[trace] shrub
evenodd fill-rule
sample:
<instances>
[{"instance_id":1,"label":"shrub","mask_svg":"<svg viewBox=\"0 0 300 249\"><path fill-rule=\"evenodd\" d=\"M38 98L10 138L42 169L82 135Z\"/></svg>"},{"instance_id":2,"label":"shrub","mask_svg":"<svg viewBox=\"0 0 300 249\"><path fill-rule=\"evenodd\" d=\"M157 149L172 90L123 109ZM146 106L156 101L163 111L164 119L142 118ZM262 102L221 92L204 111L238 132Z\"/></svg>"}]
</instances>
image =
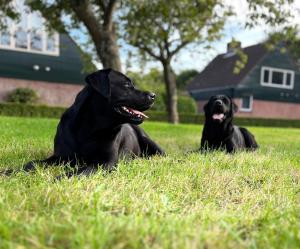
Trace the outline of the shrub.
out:
<instances>
[{"instance_id":1,"label":"shrub","mask_svg":"<svg viewBox=\"0 0 300 249\"><path fill-rule=\"evenodd\" d=\"M166 112L166 104L164 98L162 94L157 94L155 100L154 104L151 108L150 110L153 111Z\"/></svg>"},{"instance_id":2,"label":"shrub","mask_svg":"<svg viewBox=\"0 0 300 249\"><path fill-rule=\"evenodd\" d=\"M179 114L193 114L197 113L197 107L196 103L191 97L182 95L178 95L178 110ZM165 94L162 94L162 99L164 103L161 103L161 105L163 104L166 106L163 108L159 109L157 108L151 110L160 111L166 111L167 109L167 98Z\"/></svg>"},{"instance_id":3,"label":"shrub","mask_svg":"<svg viewBox=\"0 0 300 249\"><path fill-rule=\"evenodd\" d=\"M194 115L197 111L197 107L196 103L191 97L187 96L179 96L178 99L178 112L181 114L194 113Z\"/></svg>"},{"instance_id":4,"label":"shrub","mask_svg":"<svg viewBox=\"0 0 300 249\"><path fill-rule=\"evenodd\" d=\"M11 92L7 97L7 101L10 102L14 103L33 104L37 102L38 100L38 96L36 92L32 89L28 88L17 88Z\"/></svg>"}]
</instances>

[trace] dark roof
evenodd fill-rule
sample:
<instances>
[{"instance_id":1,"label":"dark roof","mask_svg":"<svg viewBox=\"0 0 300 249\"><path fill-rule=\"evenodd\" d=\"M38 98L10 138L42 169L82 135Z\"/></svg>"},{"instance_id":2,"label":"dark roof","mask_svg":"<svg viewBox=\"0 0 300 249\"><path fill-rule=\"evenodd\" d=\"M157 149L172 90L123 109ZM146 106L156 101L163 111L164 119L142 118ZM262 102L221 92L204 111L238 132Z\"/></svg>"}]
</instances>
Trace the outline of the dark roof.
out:
<instances>
[{"instance_id":1,"label":"dark roof","mask_svg":"<svg viewBox=\"0 0 300 249\"><path fill-rule=\"evenodd\" d=\"M188 91L193 91L203 89L225 87L234 86L240 83L241 81L248 73L262 58L267 52L264 44L259 44L251 46L242 49L244 53L248 56L248 60L246 66L241 70L239 74L234 74L233 71L236 62L239 56L235 55L226 57L227 53L216 56L211 63L208 64L204 70L193 79L190 83L187 88Z\"/></svg>"}]
</instances>

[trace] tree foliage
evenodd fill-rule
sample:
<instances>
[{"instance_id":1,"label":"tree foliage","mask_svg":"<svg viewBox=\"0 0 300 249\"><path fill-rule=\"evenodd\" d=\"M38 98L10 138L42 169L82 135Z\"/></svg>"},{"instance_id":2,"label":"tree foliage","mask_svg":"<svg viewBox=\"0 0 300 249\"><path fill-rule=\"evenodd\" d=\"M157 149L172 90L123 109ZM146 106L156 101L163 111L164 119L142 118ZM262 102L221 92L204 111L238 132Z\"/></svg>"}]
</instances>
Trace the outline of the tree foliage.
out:
<instances>
[{"instance_id":1,"label":"tree foliage","mask_svg":"<svg viewBox=\"0 0 300 249\"><path fill-rule=\"evenodd\" d=\"M293 19L299 17L300 10L294 11L291 7L295 0L247 0L249 11L248 19L246 22L246 28L252 28L256 26L266 25L273 28L273 29L277 28L278 31L270 34L265 44L267 49L274 49L278 44L283 43L293 55L297 57L300 55L300 51L299 47L300 43L299 38L297 34L299 31L299 25L292 22ZM239 58L236 62L234 73L238 74L245 66L247 62L247 56L241 49L236 49L237 54Z\"/></svg>"},{"instance_id":2,"label":"tree foliage","mask_svg":"<svg viewBox=\"0 0 300 249\"><path fill-rule=\"evenodd\" d=\"M267 49L271 50L278 49L282 53L287 53L294 58L294 60L300 69L300 64L299 60L300 56L300 40L298 35L297 34L298 30L293 27L289 27L283 32L274 32L270 34L265 44L266 44Z\"/></svg>"},{"instance_id":3,"label":"tree foliage","mask_svg":"<svg viewBox=\"0 0 300 249\"><path fill-rule=\"evenodd\" d=\"M128 71L127 74L133 81L134 85L135 85L140 89L148 91L152 91L156 93L160 93L164 92L164 82L163 75L161 71L155 68L153 68L147 73L143 73L131 71Z\"/></svg>"},{"instance_id":4,"label":"tree foliage","mask_svg":"<svg viewBox=\"0 0 300 249\"><path fill-rule=\"evenodd\" d=\"M184 70L179 73L176 77L176 80L178 88L182 90L186 90L185 89L187 85L199 72L197 70L193 69L187 69L189 70Z\"/></svg>"},{"instance_id":5,"label":"tree foliage","mask_svg":"<svg viewBox=\"0 0 300 249\"><path fill-rule=\"evenodd\" d=\"M125 34L124 36L128 43L138 48L140 52L145 58L149 58L160 61L163 67L164 77L168 102L167 107L169 115L169 121L173 123L178 123L177 92L176 79L171 64L173 57L179 53L183 48L192 43L198 43L211 42L220 38L220 33L225 23L226 18L232 13L220 0L203 1L199 0L183 0L179 1L175 0L155 0L151 1L143 0L126 0L127 12L123 19L124 21Z\"/></svg>"},{"instance_id":6,"label":"tree foliage","mask_svg":"<svg viewBox=\"0 0 300 249\"><path fill-rule=\"evenodd\" d=\"M156 0L152 1L140 0L128 0L127 5L128 9L127 13L123 19L125 22L125 39L131 44L140 49L140 52L146 54L155 59L162 61L170 60L175 55L184 47L193 42L201 42L214 41L220 37L220 33L225 22L225 17L231 13L230 10L225 8L221 1L217 0L207 1L183 0L179 1L175 0ZM217 8L221 10L222 14L218 14Z\"/></svg>"},{"instance_id":7,"label":"tree foliage","mask_svg":"<svg viewBox=\"0 0 300 249\"><path fill-rule=\"evenodd\" d=\"M0 31L1 29L5 29L7 28L7 24L6 22L7 18L9 18L13 20L16 20L19 16L19 14L15 8L14 8L12 0L0 0Z\"/></svg>"},{"instance_id":8,"label":"tree foliage","mask_svg":"<svg viewBox=\"0 0 300 249\"><path fill-rule=\"evenodd\" d=\"M39 11L48 22L48 27L62 32L70 32L75 29L84 30L87 35L89 43L94 45L98 58L104 67L110 67L121 71L121 65L117 41L117 26L114 19L114 14L118 6L118 0L58 0L54 1L44 0L32 0L26 1L27 5L33 10Z\"/></svg>"},{"instance_id":9,"label":"tree foliage","mask_svg":"<svg viewBox=\"0 0 300 249\"><path fill-rule=\"evenodd\" d=\"M286 25L290 26L290 22L294 15L290 7L296 0L247 0L250 12L249 17L246 24L247 27L254 27L260 25L264 23L273 27L282 25Z\"/></svg>"}]
</instances>

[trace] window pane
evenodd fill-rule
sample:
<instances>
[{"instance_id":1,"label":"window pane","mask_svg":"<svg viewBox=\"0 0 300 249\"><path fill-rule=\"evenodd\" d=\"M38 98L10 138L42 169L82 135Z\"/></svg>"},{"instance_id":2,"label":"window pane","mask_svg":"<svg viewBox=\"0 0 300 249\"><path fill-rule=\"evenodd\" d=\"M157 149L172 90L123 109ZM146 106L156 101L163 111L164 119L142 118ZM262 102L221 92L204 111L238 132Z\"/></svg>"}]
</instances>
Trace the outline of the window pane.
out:
<instances>
[{"instance_id":1,"label":"window pane","mask_svg":"<svg viewBox=\"0 0 300 249\"><path fill-rule=\"evenodd\" d=\"M41 31L44 27L43 19L41 15L37 12L32 12L30 16L31 20L31 30L34 31L39 31L37 30Z\"/></svg>"},{"instance_id":2,"label":"window pane","mask_svg":"<svg viewBox=\"0 0 300 249\"><path fill-rule=\"evenodd\" d=\"M263 75L264 79L263 82L266 83L270 82L269 81L269 77L270 73L269 75L269 70L265 69L264 69L263 73L264 71L264 77Z\"/></svg>"},{"instance_id":3,"label":"window pane","mask_svg":"<svg viewBox=\"0 0 300 249\"><path fill-rule=\"evenodd\" d=\"M57 50L56 47L56 40L54 35L50 36L50 34L47 39L47 51L51 52L55 52Z\"/></svg>"},{"instance_id":4,"label":"window pane","mask_svg":"<svg viewBox=\"0 0 300 249\"><path fill-rule=\"evenodd\" d=\"M0 45L9 46L11 45L12 34L11 34L10 30L12 26L12 20L9 18L3 18L2 22L4 26L3 25L2 33L0 30Z\"/></svg>"},{"instance_id":5,"label":"window pane","mask_svg":"<svg viewBox=\"0 0 300 249\"><path fill-rule=\"evenodd\" d=\"M242 97L242 108L245 109L250 109L250 96L245 96L247 97Z\"/></svg>"},{"instance_id":6,"label":"window pane","mask_svg":"<svg viewBox=\"0 0 300 249\"><path fill-rule=\"evenodd\" d=\"M286 84L287 86L291 86L291 73L287 73L286 78Z\"/></svg>"},{"instance_id":7,"label":"window pane","mask_svg":"<svg viewBox=\"0 0 300 249\"><path fill-rule=\"evenodd\" d=\"M41 51L43 50L43 41L42 37L43 25L43 20L41 16L38 12L34 12L30 14L31 25L30 30L31 31L30 34L31 35L30 40L30 45L32 50Z\"/></svg>"},{"instance_id":8,"label":"window pane","mask_svg":"<svg viewBox=\"0 0 300 249\"><path fill-rule=\"evenodd\" d=\"M23 30L19 27L16 32L15 35L15 44L16 48L22 48L27 49L27 46L28 42L27 44L28 39L27 32Z\"/></svg>"},{"instance_id":9,"label":"window pane","mask_svg":"<svg viewBox=\"0 0 300 249\"><path fill-rule=\"evenodd\" d=\"M272 76L272 83L274 84L283 85L283 73L279 72L273 71Z\"/></svg>"},{"instance_id":10,"label":"window pane","mask_svg":"<svg viewBox=\"0 0 300 249\"><path fill-rule=\"evenodd\" d=\"M31 49L33 50L42 51L43 48L42 43L42 34L37 32L32 32L31 35Z\"/></svg>"},{"instance_id":11,"label":"window pane","mask_svg":"<svg viewBox=\"0 0 300 249\"><path fill-rule=\"evenodd\" d=\"M17 0L16 3L17 6L16 7L20 12L20 18L18 24L17 22L17 26L15 34L15 47L18 48L27 49L28 47L28 10L25 8L23 0Z\"/></svg>"},{"instance_id":12,"label":"window pane","mask_svg":"<svg viewBox=\"0 0 300 249\"><path fill-rule=\"evenodd\" d=\"M4 31L0 33L1 37L0 42L1 45L10 46L11 42L11 36L9 32L8 31Z\"/></svg>"}]
</instances>

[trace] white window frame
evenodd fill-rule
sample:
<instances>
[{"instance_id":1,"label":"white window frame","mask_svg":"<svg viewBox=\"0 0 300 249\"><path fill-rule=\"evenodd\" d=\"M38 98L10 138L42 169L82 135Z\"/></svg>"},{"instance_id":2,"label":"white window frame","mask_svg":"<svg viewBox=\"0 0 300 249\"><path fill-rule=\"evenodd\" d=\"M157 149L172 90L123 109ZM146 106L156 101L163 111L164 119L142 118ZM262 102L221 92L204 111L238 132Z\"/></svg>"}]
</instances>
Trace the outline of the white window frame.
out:
<instances>
[{"instance_id":1,"label":"white window frame","mask_svg":"<svg viewBox=\"0 0 300 249\"><path fill-rule=\"evenodd\" d=\"M293 70L283 69L278 68L270 67L263 66L261 69L261 77L260 82L262 86L278 88L289 89L293 89L294 87L295 72ZM272 83L273 73L274 72L284 73L283 74L283 85L277 84ZM265 71L269 71L269 80L268 82L264 82L264 73ZM287 74L290 73L291 75L291 84L289 85L285 84L287 83Z\"/></svg>"},{"instance_id":2,"label":"white window frame","mask_svg":"<svg viewBox=\"0 0 300 249\"><path fill-rule=\"evenodd\" d=\"M55 41L55 51L51 51L47 50L47 39L49 35L50 34L43 29L41 32L42 36L42 40L43 46L41 51L37 50L31 49L31 29L32 25L31 22L32 18L31 16L35 13L29 13L27 16L27 21L28 25L27 30L27 48L19 48L15 47L16 42L15 33L17 29L18 25L18 23L12 22L12 23L9 27L8 33L9 31L10 35L10 45L5 45L0 43L0 49L3 49L17 51L31 53L47 55L55 56L59 56L60 54L59 33L55 32L50 36L53 36ZM0 32L0 40L1 38L1 30Z\"/></svg>"},{"instance_id":3,"label":"white window frame","mask_svg":"<svg viewBox=\"0 0 300 249\"><path fill-rule=\"evenodd\" d=\"M249 95L245 96L242 96L240 100L240 111L243 112L252 112L253 108L253 95ZM248 108L243 108L243 97L250 97L250 107Z\"/></svg>"}]
</instances>

